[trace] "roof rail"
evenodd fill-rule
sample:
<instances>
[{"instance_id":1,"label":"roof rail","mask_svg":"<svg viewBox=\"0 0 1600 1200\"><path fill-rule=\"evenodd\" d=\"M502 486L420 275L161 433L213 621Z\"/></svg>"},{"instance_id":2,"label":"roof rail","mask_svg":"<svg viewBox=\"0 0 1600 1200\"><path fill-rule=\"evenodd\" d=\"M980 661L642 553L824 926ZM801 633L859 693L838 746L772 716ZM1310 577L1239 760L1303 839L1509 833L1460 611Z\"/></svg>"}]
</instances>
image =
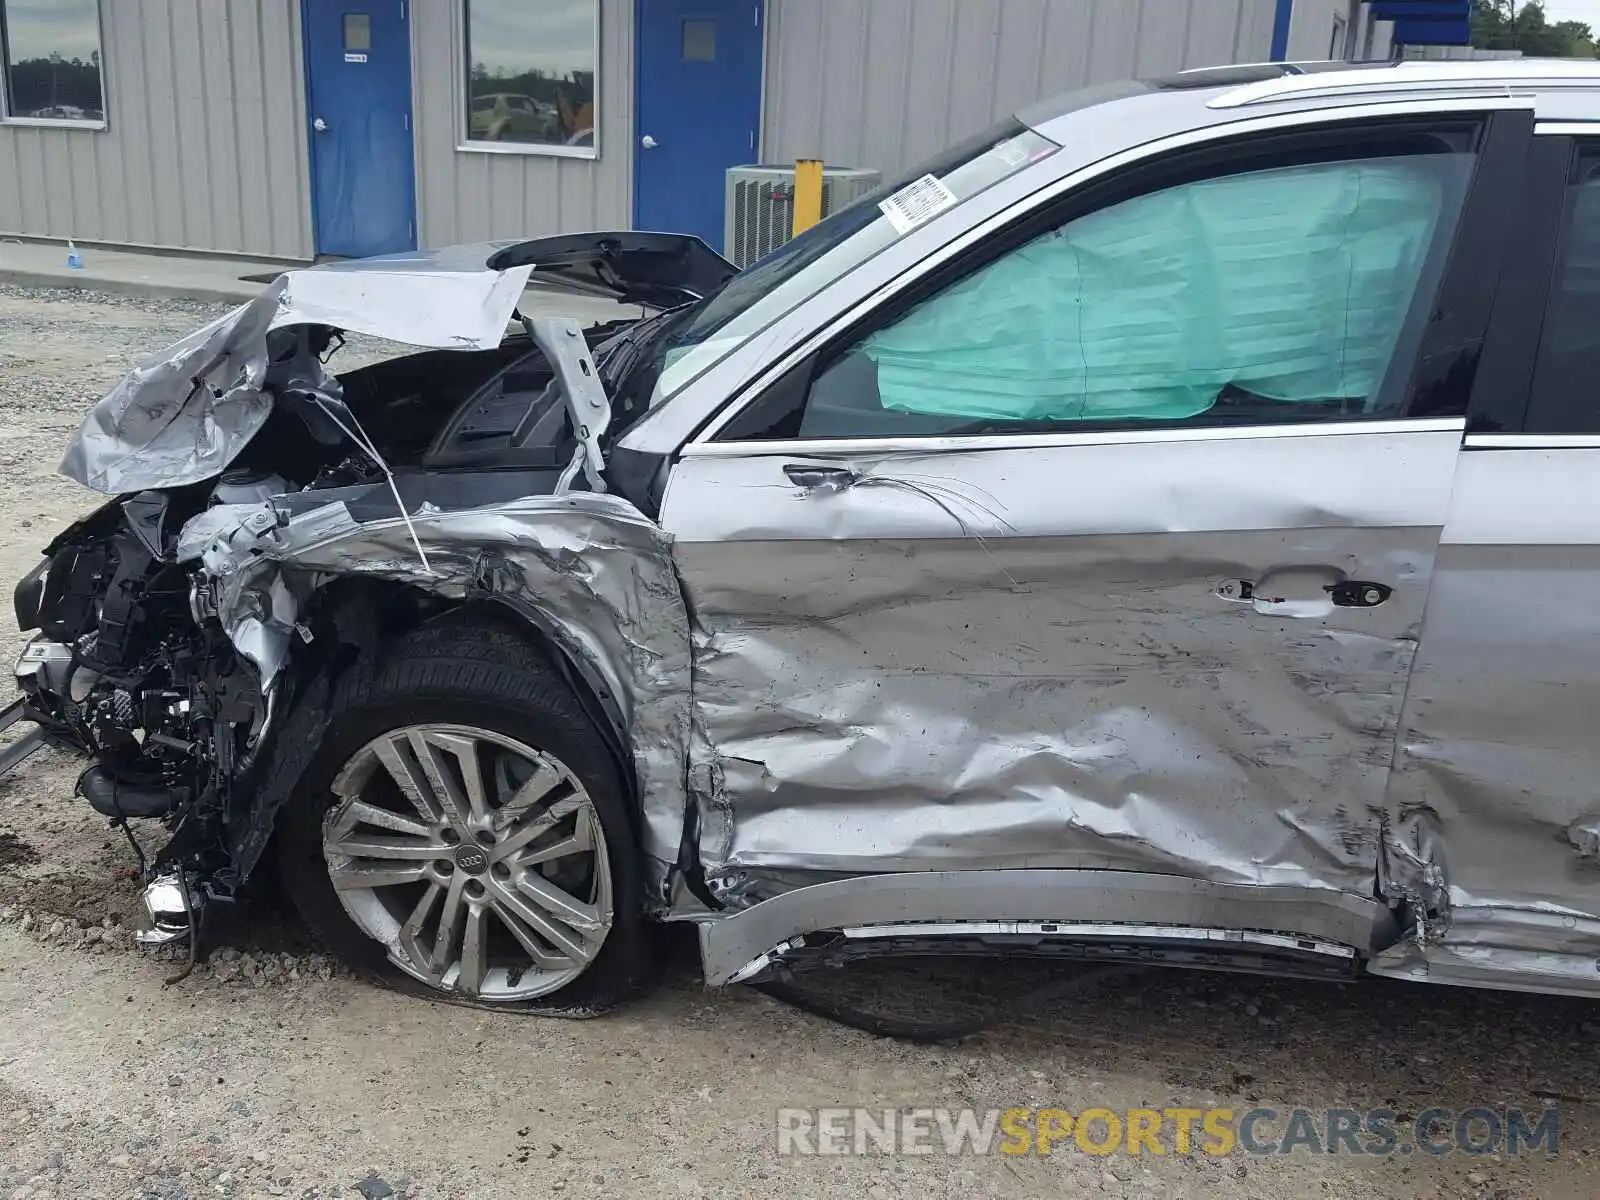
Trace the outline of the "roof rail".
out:
<instances>
[{"instance_id":1,"label":"roof rail","mask_svg":"<svg viewBox=\"0 0 1600 1200\"><path fill-rule=\"evenodd\" d=\"M1225 64L1229 67L1241 69L1269 68L1278 70L1282 76L1293 75L1302 73L1298 63L1274 60ZM1176 73L1180 76L1206 73L1217 70L1217 66L1203 66L1183 69Z\"/></svg>"},{"instance_id":2,"label":"roof rail","mask_svg":"<svg viewBox=\"0 0 1600 1200\"><path fill-rule=\"evenodd\" d=\"M1380 66L1365 66L1343 71L1310 71L1245 85L1210 100L1208 108L1227 109L1296 99L1442 91L1479 91L1501 94L1575 88L1600 88L1600 60L1516 59L1512 60L1404 60Z\"/></svg>"}]
</instances>

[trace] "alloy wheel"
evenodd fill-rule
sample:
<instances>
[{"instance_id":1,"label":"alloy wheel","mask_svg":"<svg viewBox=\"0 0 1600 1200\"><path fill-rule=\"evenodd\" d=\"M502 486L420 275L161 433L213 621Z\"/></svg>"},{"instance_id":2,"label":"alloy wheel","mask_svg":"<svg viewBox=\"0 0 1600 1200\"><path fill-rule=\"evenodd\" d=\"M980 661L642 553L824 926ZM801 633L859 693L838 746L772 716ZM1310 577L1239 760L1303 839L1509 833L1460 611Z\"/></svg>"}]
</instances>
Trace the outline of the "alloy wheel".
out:
<instances>
[{"instance_id":1,"label":"alloy wheel","mask_svg":"<svg viewBox=\"0 0 1600 1200\"><path fill-rule=\"evenodd\" d=\"M331 785L336 798L323 823L323 851L334 888L348 914L365 933L385 945L395 966L434 988L489 1002L519 1002L550 994L575 979L597 956L612 925L612 886L604 831L589 794L573 772L556 757L493 731L469 726L430 724L400 727L372 740L348 760Z\"/></svg>"}]
</instances>

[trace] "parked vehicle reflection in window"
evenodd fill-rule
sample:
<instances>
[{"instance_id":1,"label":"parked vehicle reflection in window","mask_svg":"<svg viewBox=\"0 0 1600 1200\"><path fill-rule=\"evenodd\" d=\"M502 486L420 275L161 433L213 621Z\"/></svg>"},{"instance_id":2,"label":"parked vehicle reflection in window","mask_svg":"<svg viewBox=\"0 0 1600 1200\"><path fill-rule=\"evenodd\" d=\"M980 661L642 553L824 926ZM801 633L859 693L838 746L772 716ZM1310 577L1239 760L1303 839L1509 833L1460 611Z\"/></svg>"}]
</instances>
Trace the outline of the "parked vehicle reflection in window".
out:
<instances>
[{"instance_id":1,"label":"parked vehicle reflection in window","mask_svg":"<svg viewBox=\"0 0 1600 1200\"><path fill-rule=\"evenodd\" d=\"M5 115L11 118L98 123L105 121L101 64L101 32L98 0L0 0L0 42L5 48Z\"/></svg>"},{"instance_id":2,"label":"parked vehicle reflection in window","mask_svg":"<svg viewBox=\"0 0 1600 1200\"><path fill-rule=\"evenodd\" d=\"M597 14L596 0L561 0L532 7L511 0L466 0L464 11L467 124L467 141L540 147L594 145Z\"/></svg>"}]
</instances>

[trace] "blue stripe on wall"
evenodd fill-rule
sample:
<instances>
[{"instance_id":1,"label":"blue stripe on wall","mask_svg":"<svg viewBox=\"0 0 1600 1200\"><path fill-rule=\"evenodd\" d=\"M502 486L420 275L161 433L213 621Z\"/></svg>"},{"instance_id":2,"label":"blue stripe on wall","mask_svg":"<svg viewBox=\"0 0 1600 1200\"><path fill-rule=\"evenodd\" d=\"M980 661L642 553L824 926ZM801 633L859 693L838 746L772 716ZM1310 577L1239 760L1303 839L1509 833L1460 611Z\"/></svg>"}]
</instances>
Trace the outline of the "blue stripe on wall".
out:
<instances>
[{"instance_id":1,"label":"blue stripe on wall","mask_svg":"<svg viewBox=\"0 0 1600 1200\"><path fill-rule=\"evenodd\" d=\"M1277 0L1270 55L1271 61L1283 61L1287 60L1290 28L1292 20L1294 0Z\"/></svg>"}]
</instances>

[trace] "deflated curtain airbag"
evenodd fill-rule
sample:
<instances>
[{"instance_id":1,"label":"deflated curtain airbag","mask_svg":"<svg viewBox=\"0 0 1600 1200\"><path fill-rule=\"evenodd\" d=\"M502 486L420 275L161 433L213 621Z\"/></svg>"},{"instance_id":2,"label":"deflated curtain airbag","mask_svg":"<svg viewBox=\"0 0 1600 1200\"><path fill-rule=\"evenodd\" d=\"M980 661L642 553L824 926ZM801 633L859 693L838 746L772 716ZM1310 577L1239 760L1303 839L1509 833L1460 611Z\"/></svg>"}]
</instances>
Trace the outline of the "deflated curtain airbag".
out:
<instances>
[{"instance_id":1,"label":"deflated curtain airbag","mask_svg":"<svg viewBox=\"0 0 1600 1200\"><path fill-rule=\"evenodd\" d=\"M1180 419L1206 411L1229 385L1263 399L1289 401L1373 398L1417 286L1452 176L1470 165L1464 156L1436 155L1307 166L1203 181L1142 196L1080 218L985 267L862 343L862 352L876 364L882 408L923 414L1019 420Z\"/></svg>"}]
</instances>

